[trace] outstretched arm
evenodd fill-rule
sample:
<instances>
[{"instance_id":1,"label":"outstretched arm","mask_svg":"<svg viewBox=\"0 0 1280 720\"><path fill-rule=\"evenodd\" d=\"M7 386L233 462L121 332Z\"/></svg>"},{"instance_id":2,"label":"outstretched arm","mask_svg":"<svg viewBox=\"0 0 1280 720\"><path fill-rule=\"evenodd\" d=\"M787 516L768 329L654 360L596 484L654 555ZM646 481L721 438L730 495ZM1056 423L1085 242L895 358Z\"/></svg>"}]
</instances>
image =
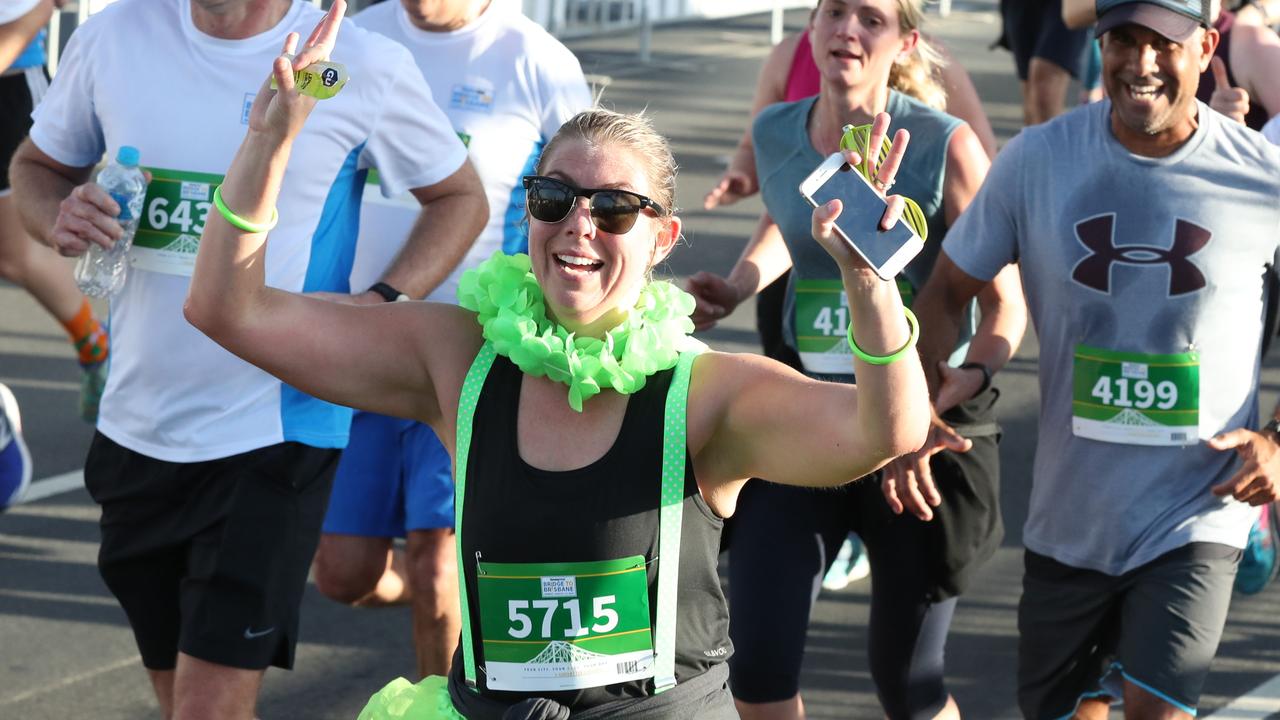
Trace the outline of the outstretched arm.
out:
<instances>
[{"instance_id":1,"label":"outstretched arm","mask_svg":"<svg viewBox=\"0 0 1280 720\"><path fill-rule=\"evenodd\" d=\"M969 275L957 266L944 249L940 252L930 277L913 306L919 318L921 326L921 338L919 344L919 353L932 387L936 387L937 371L929 372L928 368L936 368L938 362L946 359L954 348L958 339L964 310L973 299L989 283Z\"/></svg>"},{"instance_id":2,"label":"outstretched arm","mask_svg":"<svg viewBox=\"0 0 1280 720\"><path fill-rule=\"evenodd\" d=\"M694 296L697 304L692 318L698 330L706 330L731 313L742 302L758 293L788 270L792 263L785 241L778 226L766 212L762 214L756 229L727 278L708 271L701 271L689 277L685 289Z\"/></svg>"},{"instance_id":3,"label":"outstretched arm","mask_svg":"<svg viewBox=\"0 0 1280 720\"><path fill-rule=\"evenodd\" d=\"M189 321L230 351L308 393L341 404L435 423L442 415L431 378L439 369L421 338L435 336L466 340L476 333L465 329L463 310L420 303L401 303L365 308L301 296L265 286L266 233L244 231L213 212L205 227L185 309ZM283 56L275 60L272 72L280 89L273 92L265 82L251 110L250 128L227 173L220 192L224 205L248 223L267 223L273 215L292 144L317 101L295 92L292 70L328 57L345 8L344 0L338 0L292 63ZM297 34L290 34L283 51L292 54L298 42Z\"/></svg>"},{"instance_id":4,"label":"outstretched arm","mask_svg":"<svg viewBox=\"0 0 1280 720\"><path fill-rule=\"evenodd\" d=\"M759 191L752 137L752 123L756 115L767 106L785 100L787 77L802 33L796 33L784 39L772 49L761 68L757 80L752 106L746 127L723 176L704 198L704 209L712 209L718 206L728 206Z\"/></svg>"},{"instance_id":5,"label":"outstretched arm","mask_svg":"<svg viewBox=\"0 0 1280 720\"><path fill-rule=\"evenodd\" d=\"M691 440L699 479L717 509L732 509L740 484L748 477L760 477L790 485L831 486L848 482L878 468L896 456L920 447L928 426L928 396L918 357L911 350L913 328L905 315L896 284L879 279L832 230L842 207L837 199L813 211L812 234L838 264L850 311L850 339L865 354L882 357L879 363L856 354L852 362L859 382L857 386L822 383L802 376L776 362L748 356L709 355L696 366L692 391L696 397ZM898 131L891 153L875 177L890 185L908 141L905 131ZM895 225L904 205L900 197L891 198L881 227ZM888 115L880 115L875 122L869 147L878 147L888 127Z\"/></svg>"},{"instance_id":6,"label":"outstretched arm","mask_svg":"<svg viewBox=\"0 0 1280 720\"><path fill-rule=\"evenodd\" d=\"M425 297L445 280L463 260L484 227L489 215L488 203L479 177L468 159L452 174L435 184L409 190L421 205L421 210L404 244L391 265L380 280L413 298ZM357 302L365 304L381 304L385 299L380 295L368 290L357 296Z\"/></svg>"}]
</instances>

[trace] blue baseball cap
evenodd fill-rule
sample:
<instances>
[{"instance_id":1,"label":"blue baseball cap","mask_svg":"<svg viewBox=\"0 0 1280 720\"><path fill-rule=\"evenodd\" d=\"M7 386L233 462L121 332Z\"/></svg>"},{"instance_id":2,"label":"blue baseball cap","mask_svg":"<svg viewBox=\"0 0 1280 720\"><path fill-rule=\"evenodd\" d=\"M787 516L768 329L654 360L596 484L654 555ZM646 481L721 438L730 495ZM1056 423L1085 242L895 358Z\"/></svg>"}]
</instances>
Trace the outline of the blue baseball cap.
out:
<instances>
[{"instance_id":1,"label":"blue baseball cap","mask_svg":"<svg viewBox=\"0 0 1280 720\"><path fill-rule=\"evenodd\" d=\"M1097 18L1096 35L1099 37L1118 26L1131 23L1144 26L1175 42L1181 43L1192 37L1197 27L1211 27L1210 0L1096 0Z\"/></svg>"}]
</instances>

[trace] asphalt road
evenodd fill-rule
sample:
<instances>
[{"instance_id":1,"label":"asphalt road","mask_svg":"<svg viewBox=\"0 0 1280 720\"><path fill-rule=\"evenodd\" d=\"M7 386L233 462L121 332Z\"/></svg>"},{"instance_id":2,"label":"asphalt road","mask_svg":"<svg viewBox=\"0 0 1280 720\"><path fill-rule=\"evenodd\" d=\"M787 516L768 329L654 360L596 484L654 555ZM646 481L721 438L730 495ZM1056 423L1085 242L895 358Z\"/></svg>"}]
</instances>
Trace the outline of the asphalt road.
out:
<instances>
[{"instance_id":1,"label":"asphalt road","mask_svg":"<svg viewBox=\"0 0 1280 720\"><path fill-rule=\"evenodd\" d=\"M0 515L0 718L34 720L87 716L106 720L159 717L123 615L96 574L97 509L82 489L73 489ZM756 71L769 46L766 15L668 26L655 31L652 63L638 63L636 36L597 37L568 43L603 87L603 104L625 110L646 109L673 143L681 167L679 201L686 223L688 246L677 251L669 269L683 276L700 269L727 271L750 233L761 207L755 200L710 213L701 210L701 196L717 178L746 121ZM1002 492L1007 533L1003 547L980 573L970 594L961 600L951 632L947 670L949 684L968 718L1014 718L1015 614L1021 575L1021 527L1025 517L1037 413L1037 348L1032 336L998 380L1004 429ZM300 718L352 720L371 692L395 676L413 672L408 613L404 610L353 610L328 602L309 586L303 610L303 638L294 672L269 672L259 708L263 719ZM77 369L60 329L20 289L0 283L0 382L10 385L20 401L39 479L73 473L81 467L92 430L76 418ZM809 633L803 693L812 718L880 718L865 658L869 580L841 592L821 595ZM1280 691L1254 689L1280 675L1280 620L1275 587L1260 596L1236 599L1201 711L1222 718L1280 718ZM1006 141L1021 125L1018 91L1009 54L986 49L999 30L992 0L955 1L951 18L931 18L931 29L971 72L999 136ZM753 307L748 303L705 339L720 349L754 351ZM1280 373L1273 359L1264 375L1264 401L1269 408L1280 386ZM787 13L788 29L800 28L806 12Z\"/></svg>"}]
</instances>

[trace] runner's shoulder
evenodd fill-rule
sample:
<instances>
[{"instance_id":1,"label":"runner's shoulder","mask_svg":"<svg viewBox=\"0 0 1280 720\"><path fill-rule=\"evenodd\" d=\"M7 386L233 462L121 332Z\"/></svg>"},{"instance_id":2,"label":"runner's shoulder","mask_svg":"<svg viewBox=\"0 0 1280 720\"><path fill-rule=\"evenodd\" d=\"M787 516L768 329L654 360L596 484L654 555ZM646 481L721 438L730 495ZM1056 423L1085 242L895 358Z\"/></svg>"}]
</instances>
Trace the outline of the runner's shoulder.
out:
<instances>
[{"instance_id":1,"label":"runner's shoulder","mask_svg":"<svg viewBox=\"0 0 1280 720\"><path fill-rule=\"evenodd\" d=\"M1201 111L1214 113L1214 120L1220 132L1216 133L1217 151L1225 158L1247 168L1269 170L1269 176L1280 191L1280 147L1268 141L1264 134L1233 121L1202 104Z\"/></svg>"}]
</instances>

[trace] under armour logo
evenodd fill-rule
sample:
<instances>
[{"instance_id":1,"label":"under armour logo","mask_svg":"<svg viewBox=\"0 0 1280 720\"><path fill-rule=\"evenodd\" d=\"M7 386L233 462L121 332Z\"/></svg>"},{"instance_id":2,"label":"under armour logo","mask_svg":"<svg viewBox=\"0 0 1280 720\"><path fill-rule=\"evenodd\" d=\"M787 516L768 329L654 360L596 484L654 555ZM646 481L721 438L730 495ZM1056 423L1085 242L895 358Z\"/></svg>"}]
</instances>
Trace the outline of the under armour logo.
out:
<instances>
[{"instance_id":1,"label":"under armour logo","mask_svg":"<svg viewBox=\"0 0 1280 720\"><path fill-rule=\"evenodd\" d=\"M1176 221L1173 246L1168 249L1153 246L1139 245L1115 246L1114 241L1114 213L1078 222L1075 227L1078 239L1091 253L1075 265L1071 277L1082 285L1104 293L1110 293L1110 276L1113 263L1136 265L1168 265L1170 270L1168 292L1169 296L1177 296L1203 289L1207 285L1203 272L1188 258L1204 248L1211 241L1212 233L1208 230L1181 218Z\"/></svg>"}]
</instances>

